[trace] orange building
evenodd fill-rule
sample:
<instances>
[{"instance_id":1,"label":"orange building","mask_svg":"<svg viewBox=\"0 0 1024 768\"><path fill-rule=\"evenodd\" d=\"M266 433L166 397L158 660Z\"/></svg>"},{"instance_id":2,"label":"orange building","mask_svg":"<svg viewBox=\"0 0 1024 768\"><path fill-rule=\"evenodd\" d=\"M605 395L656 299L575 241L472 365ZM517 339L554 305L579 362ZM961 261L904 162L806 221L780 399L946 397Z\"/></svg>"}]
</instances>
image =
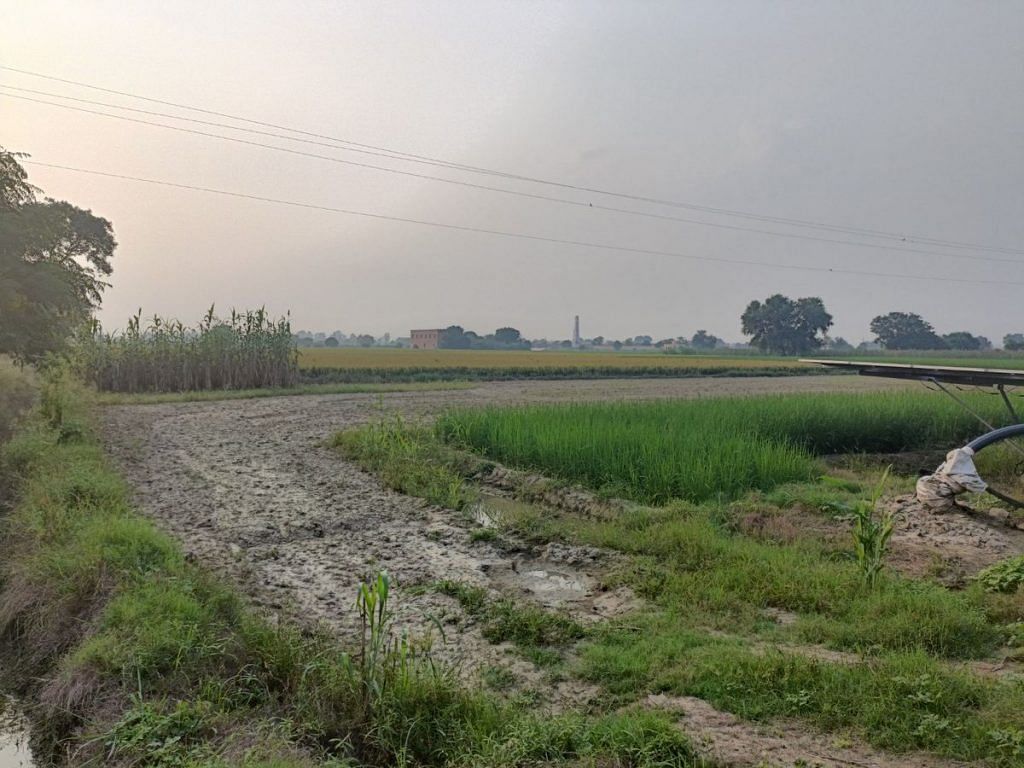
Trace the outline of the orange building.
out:
<instances>
[{"instance_id":1,"label":"orange building","mask_svg":"<svg viewBox=\"0 0 1024 768\"><path fill-rule=\"evenodd\" d=\"M420 330L411 330L410 334L411 342L412 349L437 349L439 346L440 337L442 329L422 329Z\"/></svg>"}]
</instances>

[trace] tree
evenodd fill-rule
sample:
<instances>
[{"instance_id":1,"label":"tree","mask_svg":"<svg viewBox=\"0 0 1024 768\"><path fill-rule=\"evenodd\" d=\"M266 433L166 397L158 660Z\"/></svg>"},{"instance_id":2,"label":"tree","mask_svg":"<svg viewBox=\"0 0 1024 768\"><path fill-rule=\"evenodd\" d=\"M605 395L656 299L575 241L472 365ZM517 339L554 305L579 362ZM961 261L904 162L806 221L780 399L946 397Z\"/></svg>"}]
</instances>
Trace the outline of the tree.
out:
<instances>
[{"instance_id":1,"label":"tree","mask_svg":"<svg viewBox=\"0 0 1024 768\"><path fill-rule=\"evenodd\" d=\"M826 310L822 300L816 297L809 297L793 300L780 294L775 294L762 302L754 300L750 303L741 317L743 333L752 336L751 343L762 351L785 355L805 354L822 346L825 340L824 334L833 323L833 318Z\"/></svg>"},{"instance_id":2,"label":"tree","mask_svg":"<svg viewBox=\"0 0 1024 768\"><path fill-rule=\"evenodd\" d=\"M359 346L364 347L371 347L375 344L375 339L372 335L368 334L362 334L357 337L357 342Z\"/></svg>"},{"instance_id":3,"label":"tree","mask_svg":"<svg viewBox=\"0 0 1024 768\"><path fill-rule=\"evenodd\" d=\"M959 331L945 334L941 337L946 346L950 349L956 350L977 351L991 349L991 342L983 336L977 336L965 331Z\"/></svg>"},{"instance_id":4,"label":"tree","mask_svg":"<svg viewBox=\"0 0 1024 768\"><path fill-rule=\"evenodd\" d=\"M495 340L504 344L518 344L522 342L522 339L520 331L511 327L505 327L501 328L498 328L495 333Z\"/></svg>"},{"instance_id":5,"label":"tree","mask_svg":"<svg viewBox=\"0 0 1024 768\"><path fill-rule=\"evenodd\" d=\"M462 326L453 325L443 330L440 335L438 346L442 348L451 349L468 349L471 343Z\"/></svg>"},{"instance_id":6,"label":"tree","mask_svg":"<svg viewBox=\"0 0 1024 768\"><path fill-rule=\"evenodd\" d=\"M848 352L854 350L854 346L848 342L844 337L837 337L829 340L826 344L828 350L840 352Z\"/></svg>"},{"instance_id":7,"label":"tree","mask_svg":"<svg viewBox=\"0 0 1024 768\"><path fill-rule=\"evenodd\" d=\"M116 245L109 222L67 202L38 197L39 191L27 182L27 175L18 160L22 156L0 148L0 351L23 361L33 361L64 347L76 328L99 306L101 295L107 284L103 279L112 272L110 261Z\"/></svg>"},{"instance_id":8,"label":"tree","mask_svg":"<svg viewBox=\"0 0 1024 768\"><path fill-rule=\"evenodd\" d=\"M900 350L912 349L925 350L945 349L947 344L934 331L933 327L918 314L899 312L891 312L886 315L878 316L871 321L870 330L875 334L877 342L887 349Z\"/></svg>"},{"instance_id":9,"label":"tree","mask_svg":"<svg viewBox=\"0 0 1024 768\"><path fill-rule=\"evenodd\" d=\"M324 339L324 346L330 348L337 348L339 345L339 341L337 337L333 336L330 336Z\"/></svg>"},{"instance_id":10,"label":"tree","mask_svg":"<svg viewBox=\"0 0 1024 768\"><path fill-rule=\"evenodd\" d=\"M707 350L716 348L723 341L717 337L708 333L705 329L700 329L694 335L690 341L690 346L696 349Z\"/></svg>"},{"instance_id":11,"label":"tree","mask_svg":"<svg viewBox=\"0 0 1024 768\"><path fill-rule=\"evenodd\" d=\"M1003 343L1004 350L1012 351L1019 351L1024 350L1024 334L1020 333L1012 333L1004 336Z\"/></svg>"}]
</instances>

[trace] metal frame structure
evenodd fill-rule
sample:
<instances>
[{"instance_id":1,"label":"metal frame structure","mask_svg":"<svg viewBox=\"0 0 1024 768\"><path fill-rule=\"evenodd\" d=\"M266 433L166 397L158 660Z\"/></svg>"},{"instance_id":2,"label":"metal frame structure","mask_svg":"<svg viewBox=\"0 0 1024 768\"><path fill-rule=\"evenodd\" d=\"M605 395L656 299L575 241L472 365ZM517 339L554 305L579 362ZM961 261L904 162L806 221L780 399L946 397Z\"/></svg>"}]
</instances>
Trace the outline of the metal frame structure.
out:
<instances>
[{"instance_id":1,"label":"metal frame structure","mask_svg":"<svg viewBox=\"0 0 1024 768\"><path fill-rule=\"evenodd\" d=\"M932 385L952 399L962 408L985 426L988 431L965 446L977 452L986 447L1009 439L1008 445L1024 457L1024 447L1011 439L1024 436L1024 424L1013 405L1007 392L1007 388L1024 387L1024 370L977 368L820 359L800 359L801 362L848 370L856 370L860 375L903 380L917 381ZM996 428L946 385L994 389L1000 396L1014 423L1007 427ZM989 487L988 492L1003 501L1019 508L1024 508L1024 500L1017 500Z\"/></svg>"}]
</instances>

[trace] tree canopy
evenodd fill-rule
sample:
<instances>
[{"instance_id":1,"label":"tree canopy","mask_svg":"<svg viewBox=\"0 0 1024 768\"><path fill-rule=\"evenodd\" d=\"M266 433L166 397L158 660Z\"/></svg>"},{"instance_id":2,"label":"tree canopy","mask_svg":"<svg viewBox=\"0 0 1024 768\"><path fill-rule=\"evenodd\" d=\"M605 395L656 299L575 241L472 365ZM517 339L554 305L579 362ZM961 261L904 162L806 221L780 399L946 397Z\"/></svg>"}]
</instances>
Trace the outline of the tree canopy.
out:
<instances>
[{"instance_id":1,"label":"tree canopy","mask_svg":"<svg viewBox=\"0 0 1024 768\"><path fill-rule=\"evenodd\" d=\"M496 329L494 336L496 341L503 344L520 344L523 340L520 331L512 327L505 327Z\"/></svg>"},{"instance_id":2,"label":"tree canopy","mask_svg":"<svg viewBox=\"0 0 1024 768\"><path fill-rule=\"evenodd\" d=\"M1024 350L1024 334L1020 333L1011 333L1005 335L1003 339L1003 348L1009 351L1019 351Z\"/></svg>"},{"instance_id":3,"label":"tree canopy","mask_svg":"<svg viewBox=\"0 0 1024 768\"><path fill-rule=\"evenodd\" d=\"M959 331L945 334L941 337L947 348L954 350L981 351L991 349L992 345L989 339L983 336L976 336L966 331Z\"/></svg>"},{"instance_id":4,"label":"tree canopy","mask_svg":"<svg viewBox=\"0 0 1024 768\"><path fill-rule=\"evenodd\" d=\"M709 334L706 330L700 329L694 335L690 341L690 345L696 349L707 350L716 348L720 344L722 340L713 334Z\"/></svg>"},{"instance_id":5,"label":"tree canopy","mask_svg":"<svg viewBox=\"0 0 1024 768\"><path fill-rule=\"evenodd\" d=\"M876 341L887 349L902 350L914 349L919 350L934 350L947 348L946 342L936 334L932 326L919 315L913 313L891 312L887 314L875 317L871 322L870 329L876 336Z\"/></svg>"},{"instance_id":6,"label":"tree canopy","mask_svg":"<svg viewBox=\"0 0 1024 768\"><path fill-rule=\"evenodd\" d=\"M72 336L75 329L99 304L106 283L104 278L112 273L110 261L116 245L110 222L67 202L39 197L40 191L29 184L18 155L0 148L0 352L23 361L33 361L62 348Z\"/></svg>"},{"instance_id":7,"label":"tree canopy","mask_svg":"<svg viewBox=\"0 0 1024 768\"><path fill-rule=\"evenodd\" d=\"M762 302L754 300L750 303L741 317L743 333L752 336L751 343L762 351L785 355L805 354L822 346L825 341L825 332L832 326L833 318L826 310L822 300L816 297L808 297L794 300L780 294L775 294Z\"/></svg>"}]
</instances>

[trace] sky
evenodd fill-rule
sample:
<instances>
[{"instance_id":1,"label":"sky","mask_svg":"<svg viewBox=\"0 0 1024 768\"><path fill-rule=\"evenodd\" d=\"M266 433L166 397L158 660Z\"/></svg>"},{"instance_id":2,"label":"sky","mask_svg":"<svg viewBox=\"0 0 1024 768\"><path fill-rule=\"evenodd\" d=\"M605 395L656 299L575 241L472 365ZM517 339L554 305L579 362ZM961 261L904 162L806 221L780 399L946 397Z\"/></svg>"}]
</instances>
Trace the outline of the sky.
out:
<instances>
[{"instance_id":1,"label":"sky","mask_svg":"<svg viewBox=\"0 0 1024 768\"><path fill-rule=\"evenodd\" d=\"M27 165L33 184L111 220L119 245L100 317L112 329L137 310L193 321L208 308L257 307L291 315L294 329L393 334L457 323L481 332L512 324L529 337L567 338L578 313L583 335L676 337L702 329L739 342L740 316L752 298L820 296L836 319L832 333L855 342L869 338L870 318L892 310L918 312L942 332L968 330L998 340L1024 325L1024 3L989 1L780 2L654 1L279 2L4 1L0 65L270 123L347 141L576 186L733 211L905 235L908 241L792 226L346 151L327 139L322 146L10 90L9 86L281 133L272 129L0 69L0 145L42 162L393 217L632 249L625 251L464 231L231 197ZM14 94L332 157L326 160L11 98ZM353 162L583 203L569 205L359 167ZM736 230L730 226L846 241L831 243ZM919 242L923 238L1004 249L954 248ZM591 204L650 214L641 216L592 208Z\"/></svg>"}]
</instances>

